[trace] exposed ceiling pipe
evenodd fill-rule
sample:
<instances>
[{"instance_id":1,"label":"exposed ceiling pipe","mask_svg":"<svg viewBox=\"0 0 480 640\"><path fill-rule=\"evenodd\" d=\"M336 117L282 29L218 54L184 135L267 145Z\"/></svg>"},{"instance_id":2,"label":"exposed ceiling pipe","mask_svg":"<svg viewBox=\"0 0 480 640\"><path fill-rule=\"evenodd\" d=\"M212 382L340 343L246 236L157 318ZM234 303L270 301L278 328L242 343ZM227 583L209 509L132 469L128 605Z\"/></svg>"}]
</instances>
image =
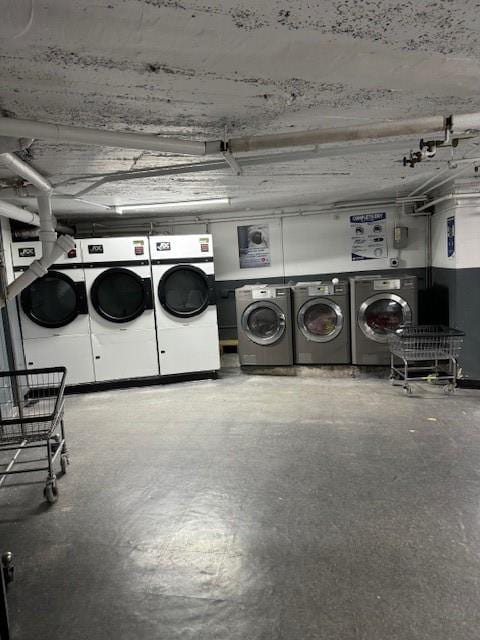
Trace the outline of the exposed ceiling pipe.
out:
<instances>
[{"instance_id":1,"label":"exposed ceiling pipe","mask_svg":"<svg viewBox=\"0 0 480 640\"><path fill-rule=\"evenodd\" d=\"M16 137L31 137L59 143L84 144L170 153L201 156L221 153L224 146L222 141L207 142L203 141L193 141L164 137L154 134L109 131L102 129L95 129L65 125L60 125L12 118L0 117L0 135Z\"/></svg>"},{"instance_id":2,"label":"exposed ceiling pipe","mask_svg":"<svg viewBox=\"0 0 480 640\"><path fill-rule=\"evenodd\" d=\"M436 183L423 191L424 195L455 179L455 178L472 169L472 167L468 165L455 172L451 174L446 178L441 181ZM480 161L478 158L471 161L475 167Z\"/></svg>"},{"instance_id":3,"label":"exposed ceiling pipe","mask_svg":"<svg viewBox=\"0 0 480 640\"><path fill-rule=\"evenodd\" d=\"M202 156L212 154L219 154L226 150L234 153L271 149L373 139L442 132L454 128L459 131L480 129L480 113L472 113L449 117L437 115L386 122L343 127L233 138L228 141L226 149L223 141L192 141L163 137L153 134L108 131L103 129L95 129L0 117L0 135L16 137L30 137L48 140L58 143L76 143Z\"/></svg>"},{"instance_id":4,"label":"exposed ceiling pipe","mask_svg":"<svg viewBox=\"0 0 480 640\"><path fill-rule=\"evenodd\" d=\"M169 217L152 219L135 217L123 219L120 223L118 218L88 223L92 225L107 228L111 225L113 230L131 230L142 225L147 225L157 227L198 224L206 224L218 222L227 222L257 219L268 219L274 217L295 217L337 213L343 210L350 210L374 206L378 207L393 206L398 204L399 200L391 199L362 201L347 203L332 203L323 207L316 205L306 205L302 207L281 207L263 210L238 212L228 216L220 213L216 214L204 214L196 215L188 214L174 218Z\"/></svg>"},{"instance_id":5,"label":"exposed ceiling pipe","mask_svg":"<svg viewBox=\"0 0 480 640\"><path fill-rule=\"evenodd\" d=\"M228 150L234 153L238 153L259 150L341 142L347 142L357 140L375 139L408 135L444 132L446 125L446 119L442 116L431 116L401 120L393 122L374 123L347 127L326 128L322 129L234 138L230 139L227 144ZM480 126L480 114L477 114L477 126Z\"/></svg>"},{"instance_id":6,"label":"exposed ceiling pipe","mask_svg":"<svg viewBox=\"0 0 480 640\"><path fill-rule=\"evenodd\" d=\"M418 193L424 193L422 190L428 185L433 182L441 176L456 168L457 165L469 164L470 163L480 162L480 158L462 158L458 159L453 159L449 162L448 166L441 171L433 175L424 182L414 189L408 196L412 196Z\"/></svg>"},{"instance_id":7,"label":"exposed ceiling pipe","mask_svg":"<svg viewBox=\"0 0 480 640\"><path fill-rule=\"evenodd\" d=\"M24 272L7 287L6 297L0 300L0 308L18 295L36 279L43 276L48 272L48 268L65 253L66 253L75 247L75 242L73 238L66 235L59 237L55 243L49 256L45 256L40 259L33 262L25 272Z\"/></svg>"},{"instance_id":8,"label":"exposed ceiling pipe","mask_svg":"<svg viewBox=\"0 0 480 640\"><path fill-rule=\"evenodd\" d=\"M8 218L26 223L38 227L40 226L40 219L38 214L31 212L21 208L0 199L0 215Z\"/></svg>"},{"instance_id":9,"label":"exposed ceiling pipe","mask_svg":"<svg viewBox=\"0 0 480 640\"><path fill-rule=\"evenodd\" d=\"M14 173L22 177L39 190L46 193L49 193L53 191L53 187L48 180L34 169L33 167L22 160L16 155L12 153L4 153L0 155L0 162L6 167Z\"/></svg>"},{"instance_id":10,"label":"exposed ceiling pipe","mask_svg":"<svg viewBox=\"0 0 480 640\"><path fill-rule=\"evenodd\" d=\"M50 195L44 195L37 198L40 222L40 227L39 238L42 244L42 255L48 257L50 254L57 239L57 234L55 230L55 222L52 212Z\"/></svg>"},{"instance_id":11,"label":"exposed ceiling pipe","mask_svg":"<svg viewBox=\"0 0 480 640\"><path fill-rule=\"evenodd\" d=\"M270 153L270 154L243 156L234 160L241 174L247 167L284 163L342 156L351 156L359 154L399 149L403 149L407 141L400 143L372 143L338 147L327 147L323 149L316 147L308 150ZM65 197L80 198L84 196L105 184L130 180L137 180L174 175L225 170L228 166L226 159L207 160L200 162L137 170L125 172L115 172L108 175L99 175L97 181L74 194ZM64 198L66 194L57 194Z\"/></svg>"},{"instance_id":12,"label":"exposed ceiling pipe","mask_svg":"<svg viewBox=\"0 0 480 640\"><path fill-rule=\"evenodd\" d=\"M478 193L450 193L430 201L420 207L414 211L412 215L417 215L436 205L449 200L453 200L458 199L458 200L467 199L475 199L480 200L480 192Z\"/></svg>"}]
</instances>

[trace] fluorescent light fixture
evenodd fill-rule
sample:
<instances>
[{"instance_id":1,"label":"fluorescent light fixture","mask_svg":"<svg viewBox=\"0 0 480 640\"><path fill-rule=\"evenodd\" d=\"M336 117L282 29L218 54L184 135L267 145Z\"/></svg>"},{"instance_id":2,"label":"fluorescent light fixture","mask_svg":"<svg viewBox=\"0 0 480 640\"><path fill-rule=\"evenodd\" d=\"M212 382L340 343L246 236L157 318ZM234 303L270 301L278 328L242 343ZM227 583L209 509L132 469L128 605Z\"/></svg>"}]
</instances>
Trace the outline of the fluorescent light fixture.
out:
<instances>
[{"instance_id":1,"label":"fluorescent light fixture","mask_svg":"<svg viewBox=\"0 0 480 640\"><path fill-rule=\"evenodd\" d=\"M227 205L231 202L229 198L216 198L214 199L195 200L166 203L153 203L129 205L117 205L115 208L116 212L120 214L130 211L155 210L162 209L180 208L215 205Z\"/></svg>"}]
</instances>

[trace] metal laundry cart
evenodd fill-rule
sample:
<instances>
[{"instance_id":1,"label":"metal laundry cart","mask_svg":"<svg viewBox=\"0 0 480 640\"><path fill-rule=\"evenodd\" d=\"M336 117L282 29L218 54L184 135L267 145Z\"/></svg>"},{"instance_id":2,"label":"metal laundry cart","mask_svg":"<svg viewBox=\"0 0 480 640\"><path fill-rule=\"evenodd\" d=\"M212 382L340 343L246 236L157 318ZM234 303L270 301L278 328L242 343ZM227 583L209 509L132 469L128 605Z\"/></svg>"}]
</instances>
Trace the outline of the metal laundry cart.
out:
<instances>
[{"instance_id":1,"label":"metal laundry cart","mask_svg":"<svg viewBox=\"0 0 480 640\"><path fill-rule=\"evenodd\" d=\"M9 621L7 597L7 592L9 584L13 581L14 575L13 555L8 552L2 555L0 559L0 640L10 640Z\"/></svg>"},{"instance_id":2,"label":"metal laundry cart","mask_svg":"<svg viewBox=\"0 0 480 640\"><path fill-rule=\"evenodd\" d=\"M66 472L69 461L66 444L63 416L64 412L64 393L66 378L66 367L61 367L4 372L0 373L0 455L6 452L13 452L13 456L0 469L0 486L4 483L8 475L44 471L48 471L44 492L45 499L51 503L57 502L58 496L57 479L55 473L55 466L59 462L63 473ZM19 460L20 455L28 449L46 449L46 466L31 466L31 462Z\"/></svg>"},{"instance_id":3,"label":"metal laundry cart","mask_svg":"<svg viewBox=\"0 0 480 640\"><path fill-rule=\"evenodd\" d=\"M455 329L440 325L421 325L419 326L403 326L389 334L388 338L391 356L391 368L390 379L393 385L402 385L404 392L409 396L412 392L411 382L419 381L434 384L442 384L445 393L452 393L457 385L458 368L457 359L463 343L464 333Z\"/></svg>"}]
</instances>

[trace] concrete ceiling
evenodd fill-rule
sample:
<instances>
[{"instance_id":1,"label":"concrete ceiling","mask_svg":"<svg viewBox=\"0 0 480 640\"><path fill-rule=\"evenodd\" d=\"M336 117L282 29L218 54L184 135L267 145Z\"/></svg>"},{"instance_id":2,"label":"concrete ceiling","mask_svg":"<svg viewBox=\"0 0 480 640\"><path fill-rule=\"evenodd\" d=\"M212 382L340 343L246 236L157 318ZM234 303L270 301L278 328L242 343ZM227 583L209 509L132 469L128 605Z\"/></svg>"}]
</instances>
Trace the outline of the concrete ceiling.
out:
<instances>
[{"instance_id":1,"label":"concrete ceiling","mask_svg":"<svg viewBox=\"0 0 480 640\"><path fill-rule=\"evenodd\" d=\"M340 1L227 0L211 3L194 0L4 0L0 28L0 109L9 116L65 124L147 132L204 140L232 136L338 126L414 116L480 111L480 15L477 2L466 0L403 1L392 0ZM181 201L229 196L232 210L302 203L321 203L382 194L403 194L431 173L444 167L452 149L441 151L434 162L425 162L410 170L398 162L418 140L405 140L404 147L397 140L391 147L385 144L350 154L263 165L246 169L243 176L235 176L229 169L106 184L85 197L92 201L108 204ZM60 188L63 193L74 194L92 183L82 176L200 161L190 157L78 145L61 146L36 140L24 157L55 183L71 180ZM55 197L54 211L79 218L105 215L105 210L70 198ZM475 140L459 145L454 157L477 154ZM1 171L0 177L8 181L13 176ZM16 203L31 203L18 197Z\"/></svg>"}]
</instances>

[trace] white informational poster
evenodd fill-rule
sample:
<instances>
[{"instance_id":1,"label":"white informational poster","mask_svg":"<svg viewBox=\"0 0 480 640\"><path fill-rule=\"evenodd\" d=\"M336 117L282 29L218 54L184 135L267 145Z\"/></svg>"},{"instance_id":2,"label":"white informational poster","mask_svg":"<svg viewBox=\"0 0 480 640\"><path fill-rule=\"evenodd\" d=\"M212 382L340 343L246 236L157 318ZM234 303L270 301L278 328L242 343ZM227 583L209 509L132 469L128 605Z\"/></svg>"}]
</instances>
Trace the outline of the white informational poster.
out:
<instances>
[{"instance_id":1,"label":"white informational poster","mask_svg":"<svg viewBox=\"0 0 480 640\"><path fill-rule=\"evenodd\" d=\"M379 259L388 257L386 214L385 212L377 213L353 215L350 216L351 244L351 257L352 261Z\"/></svg>"},{"instance_id":2,"label":"white informational poster","mask_svg":"<svg viewBox=\"0 0 480 640\"><path fill-rule=\"evenodd\" d=\"M271 266L270 241L269 224L261 224L259 225L246 225L237 227L240 268L254 268Z\"/></svg>"}]
</instances>

